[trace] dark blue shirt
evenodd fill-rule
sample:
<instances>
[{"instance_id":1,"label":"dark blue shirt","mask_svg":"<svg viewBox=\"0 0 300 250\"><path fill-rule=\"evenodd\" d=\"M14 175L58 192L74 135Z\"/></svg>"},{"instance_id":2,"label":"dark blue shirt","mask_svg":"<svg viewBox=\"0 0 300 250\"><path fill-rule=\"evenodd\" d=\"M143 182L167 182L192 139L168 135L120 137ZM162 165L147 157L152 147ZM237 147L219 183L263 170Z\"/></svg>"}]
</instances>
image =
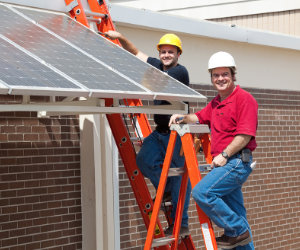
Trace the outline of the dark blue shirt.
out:
<instances>
[{"instance_id":1,"label":"dark blue shirt","mask_svg":"<svg viewBox=\"0 0 300 250\"><path fill-rule=\"evenodd\" d=\"M189 86L189 77L187 69L183 66L179 64L167 70L163 70L163 65L159 59L151 57L148 57L147 62L148 63L160 70L167 73L170 76L181 82L186 85ZM165 115L155 114L154 116L154 120L157 125L156 130L159 132L165 132L169 131L169 125L168 127L169 120L171 115ZM170 104L168 101L162 100L154 100L154 104L157 105L165 105Z\"/></svg>"}]
</instances>

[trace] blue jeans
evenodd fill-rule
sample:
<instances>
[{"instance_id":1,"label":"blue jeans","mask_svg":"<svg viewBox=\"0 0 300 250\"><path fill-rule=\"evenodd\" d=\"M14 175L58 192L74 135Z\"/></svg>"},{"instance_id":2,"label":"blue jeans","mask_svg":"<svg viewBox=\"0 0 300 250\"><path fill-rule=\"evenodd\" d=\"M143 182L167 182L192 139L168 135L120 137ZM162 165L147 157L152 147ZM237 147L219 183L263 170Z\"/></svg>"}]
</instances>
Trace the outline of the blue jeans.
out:
<instances>
[{"instance_id":1,"label":"blue jeans","mask_svg":"<svg viewBox=\"0 0 300 250\"><path fill-rule=\"evenodd\" d=\"M193 197L199 206L210 219L218 226L224 229L224 234L231 237L235 237L244 233L245 233L248 229L251 235L251 231L246 216L246 210L244 206L242 190L242 184L245 182L252 171L251 167L250 167L252 160L248 163L242 162L240 153L228 158L227 164L221 167L216 167L203 178L194 188L192 192ZM235 248L237 250L255 249L252 241L250 243L244 246L240 246Z\"/></svg>"},{"instance_id":2,"label":"blue jeans","mask_svg":"<svg viewBox=\"0 0 300 250\"><path fill-rule=\"evenodd\" d=\"M157 190L162 170L162 166L164 161L166 150L168 145L169 139L170 134L164 134L153 131L149 136L144 139L143 145L136 158L137 165L144 176L150 179L151 182ZM168 177L165 189L165 192L171 192L173 208L172 210L171 217L174 221L175 218L182 176L172 176L172 177ZM181 140L179 136L177 136L176 144L175 144L172 161L170 167L173 168L184 167L185 158L182 156L180 156ZM190 198L191 190L191 185L189 180L187 187L186 195L182 219L182 226L187 227L188 225L188 210Z\"/></svg>"}]
</instances>

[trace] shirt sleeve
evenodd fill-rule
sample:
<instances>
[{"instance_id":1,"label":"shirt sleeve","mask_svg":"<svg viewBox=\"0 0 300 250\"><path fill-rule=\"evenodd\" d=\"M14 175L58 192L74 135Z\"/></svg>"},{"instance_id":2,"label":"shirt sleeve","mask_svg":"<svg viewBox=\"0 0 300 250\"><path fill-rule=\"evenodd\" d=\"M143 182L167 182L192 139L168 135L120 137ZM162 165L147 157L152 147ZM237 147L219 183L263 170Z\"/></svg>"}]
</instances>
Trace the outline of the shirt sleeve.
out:
<instances>
[{"instance_id":1,"label":"shirt sleeve","mask_svg":"<svg viewBox=\"0 0 300 250\"><path fill-rule=\"evenodd\" d=\"M189 75L187 70L183 65L182 68L182 75L181 73L182 79L180 81L184 84L188 86L189 86L190 81L189 80Z\"/></svg>"},{"instance_id":2,"label":"shirt sleeve","mask_svg":"<svg viewBox=\"0 0 300 250\"><path fill-rule=\"evenodd\" d=\"M210 123L212 111L211 104L210 102L208 105L199 111L195 113L198 118L200 124L207 124L210 128Z\"/></svg>"},{"instance_id":3,"label":"shirt sleeve","mask_svg":"<svg viewBox=\"0 0 300 250\"><path fill-rule=\"evenodd\" d=\"M148 63L158 69L160 69L160 65L161 63L159 59L152 57L148 57L147 59L147 63Z\"/></svg>"},{"instance_id":4,"label":"shirt sleeve","mask_svg":"<svg viewBox=\"0 0 300 250\"><path fill-rule=\"evenodd\" d=\"M237 103L237 128L235 134L235 135L239 134L243 134L250 135L254 137L256 136L257 125L258 115L258 105L256 101L250 93L246 92L238 98Z\"/></svg>"}]
</instances>

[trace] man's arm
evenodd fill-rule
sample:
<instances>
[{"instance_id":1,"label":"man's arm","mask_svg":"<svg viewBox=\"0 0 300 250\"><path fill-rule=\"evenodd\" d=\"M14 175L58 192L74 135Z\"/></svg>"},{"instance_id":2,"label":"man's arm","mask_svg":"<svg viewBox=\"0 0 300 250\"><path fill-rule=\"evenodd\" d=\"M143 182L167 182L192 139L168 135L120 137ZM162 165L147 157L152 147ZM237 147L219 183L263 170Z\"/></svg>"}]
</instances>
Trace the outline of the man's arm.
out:
<instances>
[{"instance_id":1,"label":"man's arm","mask_svg":"<svg viewBox=\"0 0 300 250\"><path fill-rule=\"evenodd\" d=\"M135 45L120 33L116 31L111 30L104 33L108 38L113 39L111 40L117 39L119 40L123 48L137 57L141 60L147 63L148 55L145 54L137 49Z\"/></svg>"},{"instance_id":2,"label":"man's arm","mask_svg":"<svg viewBox=\"0 0 300 250\"><path fill-rule=\"evenodd\" d=\"M233 140L223 151L226 152L229 157L235 154L244 148L249 142L252 136L251 135L239 134L240 135L236 135ZM212 164L214 166L223 166L227 163L227 159L225 158L220 154L215 157L214 158Z\"/></svg>"}]
</instances>

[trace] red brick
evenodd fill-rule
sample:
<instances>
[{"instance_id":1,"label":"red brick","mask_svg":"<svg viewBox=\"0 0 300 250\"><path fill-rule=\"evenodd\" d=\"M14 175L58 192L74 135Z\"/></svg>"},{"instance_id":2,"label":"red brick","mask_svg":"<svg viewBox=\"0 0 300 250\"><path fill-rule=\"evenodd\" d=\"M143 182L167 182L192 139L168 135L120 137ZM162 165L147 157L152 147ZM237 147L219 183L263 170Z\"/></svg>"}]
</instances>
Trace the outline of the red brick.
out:
<instances>
[{"instance_id":1,"label":"red brick","mask_svg":"<svg viewBox=\"0 0 300 250\"><path fill-rule=\"evenodd\" d=\"M69 117L46 119L35 119L36 112L0 113L0 131L14 129L9 133L14 135L0 133L0 186L5 190L14 189L20 196L10 197L11 193L6 193L6 199L1 196L0 203L1 209L11 207L17 207L19 212L28 212L29 219L25 219L12 222L8 221L8 216L0 216L0 220L5 228L5 232L21 229L26 229L26 236L35 235L33 243L28 243L23 245L37 244L34 249L81 249L81 220L80 151L78 119ZM300 219L299 180L300 142L300 92L256 89L246 89L252 93L259 103L259 123L257 137L258 147L254 154L254 158L259 164L244 185L245 202L248 212L249 221L253 231L256 249L266 249L270 250L285 249L296 249L300 243ZM125 171L120 160L119 174L120 182L120 216L121 229L125 234L121 235L121 249L141 249L146 235L146 231ZM190 212L190 223L193 240L197 249L203 249L203 240L194 203L191 199ZM67 244L63 247L58 245L63 243L55 232L50 236L59 238L51 239L45 234L40 234L40 230L43 225L52 227L61 232L70 243L75 241L76 245ZM216 93L210 85L192 85L211 100ZM204 103L190 103L192 113L203 107ZM12 250L16 244L4 246L2 237L0 237L0 248ZM12 102L21 102L20 97L5 97L2 101L6 99ZM156 192L147 179L146 181L153 197ZM9 138L20 139L19 135L24 135L24 140L7 142ZM15 216L16 212L10 211L10 217L16 219L23 214ZM38 196L28 196L28 190L35 192ZM216 235L223 233L215 226ZM47 100L47 98L35 97L34 100ZM129 235L127 228L131 227L133 231ZM203 156L198 156L199 161L204 161ZM49 209L48 204L56 209ZM132 222L129 227L128 221ZM154 129L153 120L151 124Z\"/></svg>"}]
</instances>

